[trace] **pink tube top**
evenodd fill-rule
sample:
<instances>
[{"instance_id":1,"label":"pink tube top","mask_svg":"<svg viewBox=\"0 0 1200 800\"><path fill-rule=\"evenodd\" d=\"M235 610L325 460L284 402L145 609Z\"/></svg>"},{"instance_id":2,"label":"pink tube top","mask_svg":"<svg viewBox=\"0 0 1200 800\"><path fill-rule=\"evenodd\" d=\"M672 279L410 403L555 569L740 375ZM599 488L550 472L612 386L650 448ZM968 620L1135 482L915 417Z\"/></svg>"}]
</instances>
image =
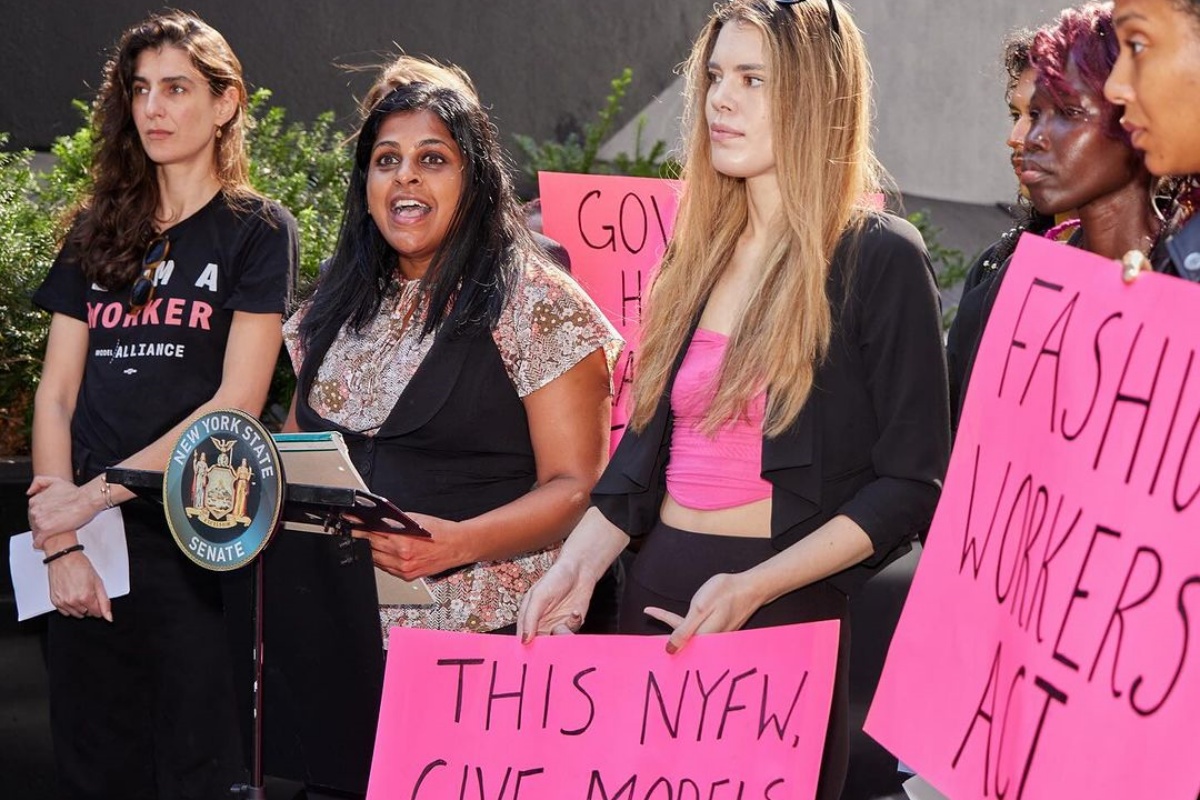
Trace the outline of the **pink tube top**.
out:
<instances>
[{"instance_id":1,"label":"pink tube top","mask_svg":"<svg viewBox=\"0 0 1200 800\"><path fill-rule=\"evenodd\" d=\"M761 392L752 399L745 416L724 424L712 438L701 431L700 425L715 395L714 383L728 341L726 335L698 328L694 334L674 382L670 400L674 422L666 475L667 489L673 499L684 507L701 510L716 510L739 506L769 498L772 491L771 484L761 478L762 429L766 400L765 392Z\"/></svg>"}]
</instances>

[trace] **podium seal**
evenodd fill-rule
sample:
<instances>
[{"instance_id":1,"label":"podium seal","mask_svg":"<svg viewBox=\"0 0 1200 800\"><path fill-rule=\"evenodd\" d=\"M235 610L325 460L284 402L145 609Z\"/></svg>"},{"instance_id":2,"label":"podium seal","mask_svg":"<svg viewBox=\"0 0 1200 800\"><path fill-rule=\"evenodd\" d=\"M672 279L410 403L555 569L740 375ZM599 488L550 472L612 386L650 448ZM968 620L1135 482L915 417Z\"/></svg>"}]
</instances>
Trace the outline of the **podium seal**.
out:
<instances>
[{"instance_id":1,"label":"podium seal","mask_svg":"<svg viewBox=\"0 0 1200 800\"><path fill-rule=\"evenodd\" d=\"M280 455L271 436L258 420L237 409L210 411L192 420L177 440L163 476L163 498L168 527L185 556L200 566L213 571L229 571L247 565L267 546L281 515L284 485Z\"/></svg>"}]
</instances>

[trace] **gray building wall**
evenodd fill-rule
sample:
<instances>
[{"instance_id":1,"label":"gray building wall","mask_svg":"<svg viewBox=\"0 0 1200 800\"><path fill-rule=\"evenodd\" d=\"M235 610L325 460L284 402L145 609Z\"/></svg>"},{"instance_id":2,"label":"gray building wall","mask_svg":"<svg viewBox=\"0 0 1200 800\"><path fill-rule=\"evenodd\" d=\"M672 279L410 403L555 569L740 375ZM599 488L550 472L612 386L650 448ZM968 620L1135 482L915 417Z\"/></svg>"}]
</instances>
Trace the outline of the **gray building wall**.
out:
<instances>
[{"instance_id":1,"label":"gray building wall","mask_svg":"<svg viewBox=\"0 0 1200 800\"><path fill-rule=\"evenodd\" d=\"M348 74L336 64L376 64L397 48L458 63L471 74L501 131L548 138L592 119L609 91L609 81L627 65L634 68L634 81L626 105L628 117L673 80L672 68L682 60L709 7L707 2L624 0L577 2L565 0L424 0L195 0L177 5L197 12L228 38L253 85L268 87L293 118L306 119L330 108L351 121L355 94L360 96L370 84L369 74ZM160 7L138 0L0 0L0 130L12 134L10 146L47 147L54 137L76 129L81 121L70 105L72 99L93 97L106 50L124 28Z\"/></svg>"},{"instance_id":2,"label":"gray building wall","mask_svg":"<svg viewBox=\"0 0 1200 800\"><path fill-rule=\"evenodd\" d=\"M1013 28L1041 25L1070 3L1065 0L859 0L852 5L866 36L876 82L877 132L875 148L904 193L960 202L987 203L1012 200L1015 185L1004 140L1011 125L1003 98L1004 76L1000 61L1003 37Z\"/></svg>"},{"instance_id":3,"label":"gray building wall","mask_svg":"<svg viewBox=\"0 0 1200 800\"><path fill-rule=\"evenodd\" d=\"M674 139L678 107L673 68L681 61L712 4L707 0L426 0L320 0L196 0L189 5L227 35L254 85L269 87L294 118L309 118L329 108L351 120L354 94L361 95L370 81L366 74L348 74L335 64L377 63L397 46L461 64L472 75L503 133L529 133L540 139L560 135L593 118L608 91L608 81L628 64L636 73L621 122L631 122L642 109L650 113L645 140ZM999 59L1002 38L1009 29L1046 22L1060 6L1060 0L857 0L854 14L866 33L877 84L877 150L903 192L936 199L981 204L1010 200L1014 188L1003 141L1008 127ZM123 27L148 14L145 0L0 0L0 130L12 134L12 145L42 147L79 125L69 101L90 95L98 79L104 51ZM633 150L632 125L606 151Z\"/></svg>"},{"instance_id":4,"label":"gray building wall","mask_svg":"<svg viewBox=\"0 0 1200 800\"><path fill-rule=\"evenodd\" d=\"M861 0L853 4L855 19L864 32L875 77L876 151L903 193L947 201L981 204L1012 201L1015 184L1009 165L1005 139L1011 125L1003 95L1005 79L1001 61L1003 39L1008 32L1021 27L1034 27L1048 21L1066 4L1043 0L965 0L950 3L939 0ZM682 86L681 78L644 106L643 141L676 141ZM637 121L631 121L606 144L603 155L633 150Z\"/></svg>"}]
</instances>

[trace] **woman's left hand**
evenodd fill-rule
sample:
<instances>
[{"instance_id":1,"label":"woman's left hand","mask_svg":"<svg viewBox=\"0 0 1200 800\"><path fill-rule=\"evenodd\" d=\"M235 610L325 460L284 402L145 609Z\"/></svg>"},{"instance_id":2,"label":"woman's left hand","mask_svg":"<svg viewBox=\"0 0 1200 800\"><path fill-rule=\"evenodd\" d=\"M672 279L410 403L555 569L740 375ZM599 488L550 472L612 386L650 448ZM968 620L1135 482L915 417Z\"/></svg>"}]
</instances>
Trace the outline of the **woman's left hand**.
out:
<instances>
[{"instance_id":1,"label":"woman's left hand","mask_svg":"<svg viewBox=\"0 0 1200 800\"><path fill-rule=\"evenodd\" d=\"M685 645L693 635L739 630L763 604L753 583L744 573L714 575L699 588L693 597L686 618L655 606L643 609L646 614L674 628L666 648L668 653L675 653Z\"/></svg>"},{"instance_id":2,"label":"woman's left hand","mask_svg":"<svg viewBox=\"0 0 1200 800\"><path fill-rule=\"evenodd\" d=\"M78 529L91 520L103 507L102 498L98 493L93 503L84 488L58 477L41 475L35 476L26 494L30 497L28 505L28 517L33 534L33 546L42 550L47 539L57 534Z\"/></svg>"},{"instance_id":3,"label":"woman's left hand","mask_svg":"<svg viewBox=\"0 0 1200 800\"><path fill-rule=\"evenodd\" d=\"M427 538L398 534L366 532L356 535L369 540L374 562L378 567L391 574L410 581L419 578L437 574L475 561L467 546L468 536L462 523L410 512L408 516L433 535Z\"/></svg>"}]
</instances>

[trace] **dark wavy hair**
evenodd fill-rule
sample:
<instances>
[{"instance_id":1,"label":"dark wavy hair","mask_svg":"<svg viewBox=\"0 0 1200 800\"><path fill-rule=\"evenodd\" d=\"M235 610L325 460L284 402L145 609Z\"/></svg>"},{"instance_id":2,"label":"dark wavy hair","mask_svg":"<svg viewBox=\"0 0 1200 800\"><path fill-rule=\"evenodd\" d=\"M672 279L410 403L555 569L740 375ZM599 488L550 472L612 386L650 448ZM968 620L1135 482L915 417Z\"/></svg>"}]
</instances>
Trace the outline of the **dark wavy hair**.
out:
<instances>
[{"instance_id":1,"label":"dark wavy hair","mask_svg":"<svg viewBox=\"0 0 1200 800\"><path fill-rule=\"evenodd\" d=\"M1018 195L1017 204L1018 213L1016 226L1004 234L996 245L989 262L995 270L1012 255L1022 232L1028 231L1040 234L1050 229L1055 223L1054 216L1041 215L1023 195ZM1006 75L1005 100L1009 103L1023 73L1033 68L1030 51L1036 32L1029 29L1016 29L1004 38L1001 61Z\"/></svg>"},{"instance_id":2,"label":"dark wavy hair","mask_svg":"<svg viewBox=\"0 0 1200 800\"><path fill-rule=\"evenodd\" d=\"M1067 73L1072 64L1076 69L1081 81L1099 100L1105 116L1104 134L1131 147L1130 135L1120 125L1121 109L1108 101L1104 94L1104 85L1118 57L1119 44L1113 24L1111 5L1098 3L1086 3L1079 6L1063 10L1055 22L1037 32L1030 48L1031 63L1038 72L1037 86L1046 91L1056 106L1065 107L1074 93Z\"/></svg>"},{"instance_id":3,"label":"dark wavy hair","mask_svg":"<svg viewBox=\"0 0 1200 800\"><path fill-rule=\"evenodd\" d=\"M119 288L132 282L140 272L144 246L157 234L154 217L160 199L155 166L141 145L132 110L132 82L139 55L146 50L172 46L186 52L216 97L232 86L239 96L233 116L222 126L215 150L215 169L223 191L233 199L258 196L249 184L249 166L245 146L247 92L240 62L221 34L193 14L174 11L152 17L126 30L103 70L103 81L94 105L92 122L95 145L90 169L94 188L82 204L71 235L87 277L109 288Z\"/></svg>"},{"instance_id":4,"label":"dark wavy hair","mask_svg":"<svg viewBox=\"0 0 1200 800\"><path fill-rule=\"evenodd\" d=\"M1027 29L1018 29L1009 33L1005 38L1003 44L1002 64L1006 75L1006 84L1005 95L1006 101L1010 98L1021 76L1026 70L1031 68L1030 49L1034 36L1034 32Z\"/></svg>"},{"instance_id":5,"label":"dark wavy hair","mask_svg":"<svg viewBox=\"0 0 1200 800\"><path fill-rule=\"evenodd\" d=\"M380 126L387 117L401 112L430 111L444 123L463 156L463 192L443 242L439 245L420 286L427 310L422 321L422 337L445 325L453 335L493 329L512 289L518 264L516 250L532 254L534 246L522 219L495 129L477 100L449 87L417 82L398 86L373 106L357 135L356 151L336 248L316 286L311 304L299 328L304 352L323 352L345 324L358 333L379 313L384 295L397 282L399 257L374 224L367 202L366 186L371 156Z\"/></svg>"}]
</instances>

